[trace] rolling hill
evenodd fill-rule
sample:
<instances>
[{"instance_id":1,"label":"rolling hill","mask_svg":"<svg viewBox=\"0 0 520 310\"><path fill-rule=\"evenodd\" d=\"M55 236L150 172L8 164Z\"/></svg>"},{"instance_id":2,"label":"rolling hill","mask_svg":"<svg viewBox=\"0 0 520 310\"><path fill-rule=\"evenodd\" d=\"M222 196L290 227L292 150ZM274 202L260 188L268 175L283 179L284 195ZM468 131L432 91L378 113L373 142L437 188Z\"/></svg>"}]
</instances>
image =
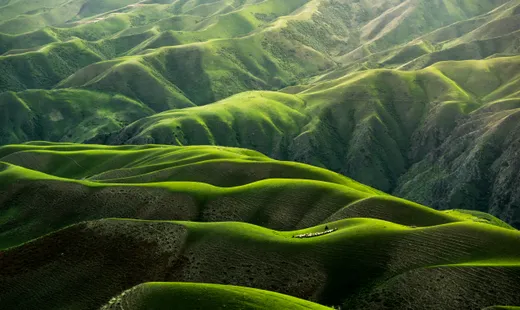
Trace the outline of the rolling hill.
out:
<instances>
[{"instance_id":1,"label":"rolling hill","mask_svg":"<svg viewBox=\"0 0 520 310\"><path fill-rule=\"evenodd\" d=\"M508 222L519 226L518 202L514 190L516 159L516 111L518 100L519 56L474 61L441 62L421 70L405 71L382 69L352 73L340 78L288 89L287 93L273 92L252 92L242 93L209 105L159 113L139 120L116 133L100 135L89 142L112 144L139 144L154 143L180 145L219 145L251 148L279 159L298 161L327 168L384 191L440 209L472 209L491 213Z\"/></svg>"},{"instance_id":2,"label":"rolling hill","mask_svg":"<svg viewBox=\"0 0 520 310\"><path fill-rule=\"evenodd\" d=\"M152 220L235 221L246 222L274 229L286 230L303 228L345 218L367 217L388 220L404 225L427 226L467 220L486 222L506 228L511 228L493 217L456 211L439 212L386 194L327 170L301 164L273 160L257 152L241 149L214 147L133 146L127 147L88 146L79 144L48 144L9 145L0 149L2 168L0 173L1 203L3 212L0 230L0 248L10 247L80 221L107 218L134 218Z\"/></svg>"},{"instance_id":3,"label":"rolling hill","mask_svg":"<svg viewBox=\"0 0 520 310\"><path fill-rule=\"evenodd\" d=\"M503 303L518 304L510 290L517 290L518 231L490 215L460 210L438 211L388 195L327 170L303 164L273 160L257 152L244 149L206 146L179 147L162 145L112 146L39 142L0 147L0 249L0 298L7 307L19 309L55 309L60 308L91 309L105 305L105 309L117 309L126 303L132 307L167 307L170 298L174 303L177 289L182 291L183 300L205 296L208 304L222 303L231 307L240 288L231 288L177 285L162 287L142 285L117 297L121 293L145 282L182 282L228 284L262 289L336 306L344 304L364 310L368 301L373 307L384 307L389 303L401 306L413 302L406 296L407 288L400 289L402 296L385 296L382 288L403 285L398 279L408 279L409 273L431 268L448 268L456 280L471 284L492 268L503 275L486 286L467 286L476 288L462 293L454 287L438 292L450 297L439 299L435 294L424 296L421 302L433 307L445 306L472 309ZM274 303L281 309L285 303L305 303L288 297L272 294L260 300ZM235 307L260 302L254 293L248 293L247 300L237 299ZM487 294L475 300L472 295L487 292L492 287L502 294ZM170 296L167 300L155 301L160 296Z\"/></svg>"},{"instance_id":4,"label":"rolling hill","mask_svg":"<svg viewBox=\"0 0 520 310\"><path fill-rule=\"evenodd\" d=\"M36 140L120 144L220 145L254 149L277 159L298 161L327 168L384 191L440 209L462 208L489 212L516 226L520 225L514 177L515 147L508 150L515 136L494 129L508 119L513 119L518 95L518 24L520 1L422 1L317 1L291 0L280 4L274 1L102 1L44 1L26 6L19 0L0 5L0 41L3 54L0 58L0 107L5 120L0 123L0 145Z\"/></svg>"},{"instance_id":5,"label":"rolling hill","mask_svg":"<svg viewBox=\"0 0 520 310\"><path fill-rule=\"evenodd\" d=\"M516 309L520 304L520 220L519 171L520 35L520 0L0 0L0 309L404 309Z\"/></svg>"},{"instance_id":6,"label":"rolling hill","mask_svg":"<svg viewBox=\"0 0 520 310\"><path fill-rule=\"evenodd\" d=\"M479 223L461 222L421 228L414 228L376 219L349 219L325 224L338 230L322 236L305 239L294 238L296 234L323 231L323 225L298 231L282 232L242 223L151 222L111 219L77 224L4 252L0 260L2 280L0 294L5 305L21 309L31 309L36 303L40 309L72 308L89 309L108 303L113 296L142 282L199 282L228 284L265 289L319 302L326 305L344 305L352 309L366 309L367 304L379 309L416 309L423 306L430 309L438 309L442 307L464 309L480 309L498 304L518 304L518 252L519 232ZM425 295L410 294L419 287ZM483 282L482 278L493 280Z\"/></svg>"}]
</instances>

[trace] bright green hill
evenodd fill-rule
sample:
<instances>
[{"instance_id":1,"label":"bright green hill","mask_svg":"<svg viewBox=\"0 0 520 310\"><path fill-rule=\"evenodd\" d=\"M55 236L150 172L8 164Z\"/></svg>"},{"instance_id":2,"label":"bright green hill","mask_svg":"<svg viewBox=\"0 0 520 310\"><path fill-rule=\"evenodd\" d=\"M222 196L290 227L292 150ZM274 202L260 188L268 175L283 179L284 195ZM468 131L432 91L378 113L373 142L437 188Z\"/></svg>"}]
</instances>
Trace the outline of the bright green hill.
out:
<instances>
[{"instance_id":1,"label":"bright green hill","mask_svg":"<svg viewBox=\"0 0 520 310\"><path fill-rule=\"evenodd\" d=\"M145 309L149 310L170 309L173 307L180 307L187 310L196 309L224 309L228 310L249 309L263 309L267 310L276 309L288 309L301 310L314 309L319 310L332 309L320 305L292 297L271 292L241 287L217 285L188 283L146 283L135 287L113 299L106 305L101 308L103 310L130 309Z\"/></svg>"},{"instance_id":2,"label":"bright green hill","mask_svg":"<svg viewBox=\"0 0 520 310\"><path fill-rule=\"evenodd\" d=\"M414 309L426 304L430 309L441 308L478 309L502 303L518 304L518 289L520 236L518 232L483 224L464 222L421 228L411 228L388 222L371 219L348 219L326 225L339 230L322 236L305 239L293 238L298 234L323 231L325 225L297 231L281 232L242 223L147 222L139 221L106 220L75 225L4 252L0 259L1 269L0 295L5 305L19 309L31 308L37 302L40 309L70 308L87 309L104 304L112 297L129 288L146 281L201 282L227 284L265 289L319 302L328 305L340 305L346 300L349 309L366 309L365 304L369 301L381 309L390 303L396 306L407 305ZM364 299L367 290L378 290L384 286L391 288L401 284L399 296L380 294L381 298ZM406 295L407 290L429 286L424 296ZM443 267L445 280L436 283L432 273ZM480 280L482 275L492 271L495 276L489 281ZM412 281L397 281L411 274L416 274ZM459 286L460 281L479 284Z\"/></svg>"},{"instance_id":3,"label":"bright green hill","mask_svg":"<svg viewBox=\"0 0 520 310\"><path fill-rule=\"evenodd\" d=\"M307 227L334 220L363 217L382 219L405 225L422 227L461 221L482 222L509 228L506 224L490 216L475 214L470 215L456 211L440 212L400 199L394 198L335 173L303 164L275 161L256 152L240 149L213 147L125 146L116 147L45 143L0 147L0 161L2 165L0 180L2 213L0 213L0 248L6 248L80 221L111 217L162 220L241 221L276 229L286 230ZM33 208L36 200L39 208Z\"/></svg>"},{"instance_id":4,"label":"bright green hill","mask_svg":"<svg viewBox=\"0 0 520 310\"><path fill-rule=\"evenodd\" d=\"M249 92L240 94L210 105L195 108L163 112L140 120L116 135L101 137L92 141L115 144L128 143L138 144L147 143L156 143L186 145L199 145L210 144L232 146L242 146L258 150L263 153L282 158L286 157L289 146L293 137L297 136L309 118L304 113L305 101L295 96L273 92Z\"/></svg>"},{"instance_id":5,"label":"bright green hill","mask_svg":"<svg viewBox=\"0 0 520 310\"><path fill-rule=\"evenodd\" d=\"M520 0L377 0L373 1L271 0L0 0L0 280L0 309L107 309L193 307L200 309L325 309L322 305L354 309L506 309L520 305L520 234L503 220L520 228L519 168ZM379 190L422 203L434 209L386 194ZM66 142L119 144L115 146L72 144Z\"/></svg>"},{"instance_id":6,"label":"bright green hill","mask_svg":"<svg viewBox=\"0 0 520 310\"><path fill-rule=\"evenodd\" d=\"M442 209L457 208L487 211L513 224L519 217L498 201L498 197L492 194L478 198L471 189L479 179L471 180L470 173L463 173L458 177L454 175L455 169L468 169L463 165L450 166L455 158L461 135L465 135L470 128L479 128L483 134L491 127L497 136L493 141L508 141L515 136L513 132L497 131L495 125L509 119L513 127L514 118L503 118L516 113L520 64L518 57L505 57L479 61L443 62L418 71L373 70L351 74L335 79L300 87L294 95L268 92L253 92L237 95L215 103L201 107L163 112L140 120L117 133L97 137L91 142L112 144L133 143L160 143L180 145L209 144L251 148L279 159L300 161L330 169L387 192L397 191L398 195ZM494 169L492 158L498 158L498 153L479 157L459 158L470 165L483 160L479 167L484 175L490 175L489 183L495 178L496 172L488 172L489 167ZM466 144L466 153L481 148L483 144L473 136L465 136L475 144ZM478 191L483 195L490 192L490 185L481 184ZM436 159L445 162L439 167L432 164ZM501 193L500 198L514 194ZM501 186L494 191L508 190ZM416 176L422 179L411 182ZM417 189L416 184L426 185ZM450 140L457 144L445 144ZM445 152L438 153L441 146ZM424 160L425 165L417 165Z\"/></svg>"}]
</instances>

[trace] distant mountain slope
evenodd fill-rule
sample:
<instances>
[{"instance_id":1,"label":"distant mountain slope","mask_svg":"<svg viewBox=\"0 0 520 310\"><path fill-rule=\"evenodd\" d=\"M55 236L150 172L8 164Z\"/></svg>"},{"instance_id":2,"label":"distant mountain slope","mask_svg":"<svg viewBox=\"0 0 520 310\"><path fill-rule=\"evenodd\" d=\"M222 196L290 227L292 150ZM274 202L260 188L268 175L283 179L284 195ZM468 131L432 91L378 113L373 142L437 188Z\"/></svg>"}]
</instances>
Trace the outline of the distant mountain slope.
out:
<instances>
[{"instance_id":1,"label":"distant mountain slope","mask_svg":"<svg viewBox=\"0 0 520 310\"><path fill-rule=\"evenodd\" d=\"M326 74L317 76L312 80L319 81L334 79L351 72L369 69L388 68L397 68L403 70L415 70L424 68L441 61L483 59L494 57L519 55L518 35L519 27L520 1L516 0L505 3L486 13L453 23L439 28L417 37L403 36L401 44L388 45L384 48L379 48L375 45L371 44L341 57L340 67ZM439 15L440 10L431 8L427 11ZM400 27L407 27L406 21L394 24ZM452 4L452 9L459 5ZM445 17L438 17L441 21ZM428 5L434 5L433 1ZM408 14L406 18L411 18Z\"/></svg>"},{"instance_id":2,"label":"distant mountain slope","mask_svg":"<svg viewBox=\"0 0 520 310\"><path fill-rule=\"evenodd\" d=\"M155 111L140 103L120 95L111 95L103 93L81 90L66 89L62 90L30 90L18 93L6 92L0 94L0 144L7 144L27 140L73 141L80 142L100 134L113 132L143 117L152 115Z\"/></svg>"},{"instance_id":3,"label":"distant mountain slope","mask_svg":"<svg viewBox=\"0 0 520 310\"><path fill-rule=\"evenodd\" d=\"M469 44L475 39L482 40L510 34L515 31L514 22L520 3L516 0L487 0L474 5L469 1L448 1L400 0L367 2L306 0L274 1L140 1L94 1L77 0L70 2L45 2L24 6L25 1L16 1L0 7L0 16L11 16L0 25L0 52L5 53L0 59L0 91L20 91L34 88L71 87L121 93L150 106L157 106L165 102L173 109L210 103L245 90L264 89L277 89L294 84L303 79L337 67L337 63L357 67L366 56L376 55L389 49L398 54L410 41L424 39L427 44L437 44L442 35L426 39L431 32L457 23L475 19L480 28L468 28L466 34L453 38L449 46L459 42ZM513 52L515 44L508 48L497 43L493 54ZM411 61L415 58L397 57L389 62L395 66L397 59ZM30 30L10 26L23 22ZM431 56L444 60L458 59L450 56ZM432 63L424 58L421 63ZM37 20L33 25L28 20Z\"/></svg>"}]
</instances>

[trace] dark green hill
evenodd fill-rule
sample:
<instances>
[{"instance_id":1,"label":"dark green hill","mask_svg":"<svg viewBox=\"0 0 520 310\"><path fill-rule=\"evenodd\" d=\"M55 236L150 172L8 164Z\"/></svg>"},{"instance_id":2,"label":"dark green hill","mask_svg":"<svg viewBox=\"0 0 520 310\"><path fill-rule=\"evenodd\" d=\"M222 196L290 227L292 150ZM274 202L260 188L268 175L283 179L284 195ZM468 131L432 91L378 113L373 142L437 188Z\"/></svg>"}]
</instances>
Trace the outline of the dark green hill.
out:
<instances>
[{"instance_id":1,"label":"dark green hill","mask_svg":"<svg viewBox=\"0 0 520 310\"><path fill-rule=\"evenodd\" d=\"M94 137L100 134L113 132L143 117L152 115L154 111L145 105L120 95L111 95L103 93L82 90L64 89L62 90L30 90L16 93L6 92L0 94L0 144L7 144L26 140L73 141L80 142Z\"/></svg>"},{"instance_id":2,"label":"dark green hill","mask_svg":"<svg viewBox=\"0 0 520 310\"><path fill-rule=\"evenodd\" d=\"M502 303L518 304L520 237L519 232L476 223L462 222L423 228L411 228L388 222L371 219L349 219L326 224L337 231L317 237L300 239L293 236L305 233L322 232L324 225L299 231L280 232L242 223L151 222L123 220L107 220L77 224L4 252L0 258L0 295L5 306L18 309L31 309L36 303L40 309L72 308L77 309L90 309L101 306L123 291L143 282L159 281L220 283L265 289L319 302L328 305L340 305L346 301L349 309L364 309L367 302L378 308L386 309L405 304L404 309L430 308L479 309ZM399 288L398 294L375 294L384 287ZM425 295L407 294L418 291ZM367 294L370 290L376 291L373 295ZM446 269L439 275L439 269ZM492 279L485 275L491 273ZM487 281L480 280L483 275Z\"/></svg>"},{"instance_id":3,"label":"dark green hill","mask_svg":"<svg viewBox=\"0 0 520 310\"><path fill-rule=\"evenodd\" d=\"M103 59L91 50L87 49L81 41L77 40L71 40L64 44L59 44L53 43L33 51L29 51L19 54L0 56L0 91L20 91L28 89L48 89L53 87L60 81L85 66Z\"/></svg>"}]
</instances>

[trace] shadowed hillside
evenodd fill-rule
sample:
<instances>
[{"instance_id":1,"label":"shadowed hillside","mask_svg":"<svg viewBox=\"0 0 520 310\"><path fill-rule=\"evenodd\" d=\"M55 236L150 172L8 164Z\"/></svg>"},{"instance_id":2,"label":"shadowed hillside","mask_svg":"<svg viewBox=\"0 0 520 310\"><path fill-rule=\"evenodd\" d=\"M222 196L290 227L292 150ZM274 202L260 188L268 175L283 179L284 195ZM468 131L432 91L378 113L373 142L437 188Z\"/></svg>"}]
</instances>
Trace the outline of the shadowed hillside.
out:
<instances>
[{"instance_id":1,"label":"shadowed hillside","mask_svg":"<svg viewBox=\"0 0 520 310\"><path fill-rule=\"evenodd\" d=\"M42 90L31 90L17 93L5 92L0 94L0 144L7 144L27 140L74 141L79 142L92 138L100 134L113 132L143 117L152 115L154 111L141 103L117 94L113 95L102 93L80 90L65 89L48 91Z\"/></svg>"},{"instance_id":2,"label":"shadowed hillside","mask_svg":"<svg viewBox=\"0 0 520 310\"><path fill-rule=\"evenodd\" d=\"M323 225L299 231L279 232L247 224L235 223L150 222L122 220L107 220L77 224L5 252L0 259L2 281L0 293L4 304L20 309L26 309L37 303L40 309L53 309L57 307L73 307L77 309L90 309L107 303L113 296L142 282L154 281L197 282L228 284L265 289L319 302L328 305L340 305L346 301L347 309L366 309L367 302L377 308L416 309L424 304L428 308L480 309L500 303L518 304L519 260L519 232L476 223L456 223L423 228L411 228L388 222L371 219L349 219L326 224L338 230L326 235L308 239L291 238L296 234L323 230ZM407 294L420 286L425 295ZM483 282L479 279L487 273L493 274L490 281ZM399 285L398 295L384 292ZM42 292L36 296L29 292ZM447 271L439 274L440 268Z\"/></svg>"}]
</instances>

